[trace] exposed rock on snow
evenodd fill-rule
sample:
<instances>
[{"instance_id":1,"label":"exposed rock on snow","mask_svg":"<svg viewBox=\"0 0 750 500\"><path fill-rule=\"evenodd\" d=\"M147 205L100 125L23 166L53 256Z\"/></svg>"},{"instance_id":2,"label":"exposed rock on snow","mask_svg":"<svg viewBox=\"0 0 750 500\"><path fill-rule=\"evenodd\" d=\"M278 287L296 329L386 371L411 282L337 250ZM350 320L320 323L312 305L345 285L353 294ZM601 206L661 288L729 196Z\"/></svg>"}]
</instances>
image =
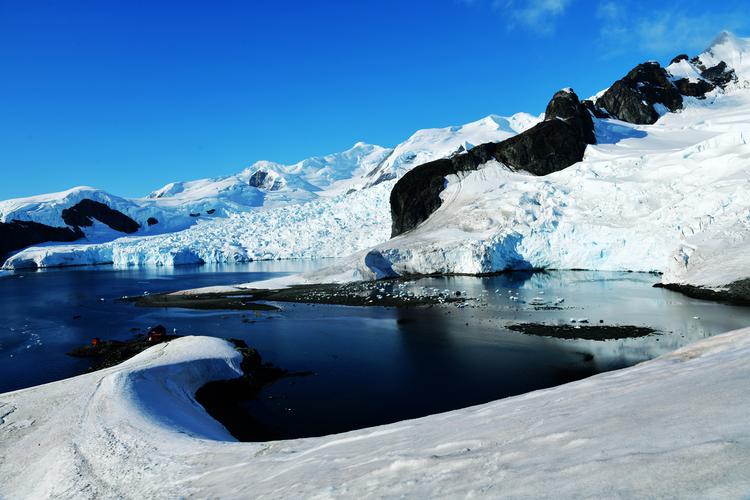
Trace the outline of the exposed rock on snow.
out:
<instances>
[{"instance_id":1,"label":"exposed rock on snow","mask_svg":"<svg viewBox=\"0 0 750 500\"><path fill-rule=\"evenodd\" d=\"M61 215L62 219L68 226L77 227L92 227L94 218L116 231L129 234L135 232L140 228L140 224L129 217L116 210L112 209L105 204L85 198L72 206L62 210Z\"/></svg>"},{"instance_id":2,"label":"exposed rock on snow","mask_svg":"<svg viewBox=\"0 0 750 500\"><path fill-rule=\"evenodd\" d=\"M241 357L228 342L214 338L187 337L154 347L117 367L0 396L0 497L18 498L123 497L344 497L395 496L438 497L477 496L582 498L623 497L742 497L750 488L750 433L748 429L750 330L742 330L705 340L641 365L554 388L438 415L326 437L267 443L238 443L194 401L195 390L209 381L239 376Z\"/></svg>"},{"instance_id":3,"label":"exposed rock on snow","mask_svg":"<svg viewBox=\"0 0 750 500\"><path fill-rule=\"evenodd\" d=\"M395 186L391 194L392 237L413 229L428 218L442 203L440 195L445 187L445 180L447 176L474 171L481 165L493 159L517 170L524 170L536 175L545 175L565 168L581 160L587 145L595 142L593 122L589 113L572 90L567 89L556 93L548 105L542 122L527 130L500 143L492 143L480 145L465 153L421 165L405 174Z\"/></svg>"},{"instance_id":4,"label":"exposed rock on snow","mask_svg":"<svg viewBox=\"0 0 750 500\"><path fill-rule=\"evenodd\" d=\"M2 258L11 252L28 246L50 241L60 241L67 242L74 241L83 237L84 235L79 228L58 227L54 227L30 221L20 221L16 220L9 222L0 222L0 258Z\"/></svg>"},{"instance_id":5,"label":"exposed rock on snow","mask_svg":"<svg viewBox=\"0 0 750 500\"><path fill-rule=\"evenodd\" d=\"M682 108L683 97L670 80L667 71L656 62L646 62L637 66L622 79L614 83L596 102L597 106L603 108L612 116L624 121L636 124L654 124L663 113L659 112L655 106L660 105L673 112Z\"/></svg>"},{"instance_id":6,"label":"exposed rock on snow","mask_svg":"<svg viewBox=\"0 0 750 500\"><path fill-rule=\"evenodd\" d=\"M462 126L420 130L395 148L389 156L376 168L367 173L367 186L371 186L387 180L399 179L406 172L417 166L439 158L446 158L472 149L475 145L501 141L525 131L537 124L542 118L525 113L518 113L508 117L490 115L480 120Z\"/></svg>"}]
</instances>

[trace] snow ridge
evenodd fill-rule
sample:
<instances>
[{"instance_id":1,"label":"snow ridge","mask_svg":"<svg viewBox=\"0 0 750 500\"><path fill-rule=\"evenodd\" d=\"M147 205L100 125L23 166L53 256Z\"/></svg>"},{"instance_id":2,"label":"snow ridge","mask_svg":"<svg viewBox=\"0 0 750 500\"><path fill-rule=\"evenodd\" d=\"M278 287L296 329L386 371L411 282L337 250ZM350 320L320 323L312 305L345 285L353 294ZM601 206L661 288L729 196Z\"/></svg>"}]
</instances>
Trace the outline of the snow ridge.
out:
<instances>
[{"instance_id":1,"label":"snow ridge","mask_svg":"<svg viewBox=\"0 0 750 500\"><path fill-rule=\"evenodd\" d=\"M269 443L238 443L193 400L193 393L204 382L238 376L240 357L228 343L217 338L185 337L154 347L116 367L0 396L0 435L4 455L14 458L0 462L0 496L11 498L123 497L128 498L191 496L200 497L368 497L372 496L461 497L481 495L536 498L554 493L557 498L670 496L687 497L742 497L750 488L748 449L750 440L747 424L750 330L745 329L708 339L632 368L597 375L574 383L451 412L338 435ZM643 481L659 470L658 481Z\"/></svg>"}]
</instances>

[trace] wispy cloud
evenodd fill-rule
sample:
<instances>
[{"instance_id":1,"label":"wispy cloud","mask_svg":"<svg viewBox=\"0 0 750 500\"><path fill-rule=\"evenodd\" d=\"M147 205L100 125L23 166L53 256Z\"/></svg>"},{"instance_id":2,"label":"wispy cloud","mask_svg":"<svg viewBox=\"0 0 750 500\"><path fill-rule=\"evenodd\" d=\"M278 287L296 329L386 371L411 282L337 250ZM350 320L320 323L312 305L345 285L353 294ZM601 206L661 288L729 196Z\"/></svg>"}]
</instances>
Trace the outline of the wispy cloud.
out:
<instances>
[{"instance_id":1,"label":"wispy cloud","mask_svg":"<svg viewBox=\"0 0 750 500\"><path fill-rule=\"evenodd\" d=\"M640 40L643 49L660 53L678 50L701 50L705 48L705 44L720 31L725 29L735 31L747 27L747 14L742 12L719 14L705 14L698 16L661 12L647 18L639 20L636 26L636 33Z\"/></svg>"},{"instance_id":2,"label":"wispy cloud","mask_svg":"<svg viewBox=\"0 0 750 500\"><path fill-rule=\"evenodd\" d=\"M513 1L505 2L512 18L520 24L537 32L544 34L550 34L555 31L558 18L562 16L571 3L571 0L528 0L526 1Z\"/></svg>"},{"instance_id":3,"label":"wispy cloud","mask_svg":"<svg viewBox=\"0 0 750 500\"><path fill-rule=\"evenodd\" d=\"M575 0L458 0L463 4L472 6L477 5L485 5L503 14L507 21L507 28L511 29L520 28L526 29L542 35L549 35L555 32L559 20L565 13L570 5Z\"/></svg>"},{"instance_id":4,"label":"wispy cloud","mask_svg":"<svg viewBox=\"0 0 750 500\"><path fill-rule=\"evenodd\" d=\"M602 58L614 57L635 50L651 54L655 57L675 55L679 52L699 52L720 31L726 29L735 31L747 28L750 23L750 16L745 9L726 9L722 11L713 8L703 12L685 5L682 10L674 8L667 10L638 8L638 2L603 0L598 5L595 16L599 26L599 43Z\"/></svg>"}]
</instances>

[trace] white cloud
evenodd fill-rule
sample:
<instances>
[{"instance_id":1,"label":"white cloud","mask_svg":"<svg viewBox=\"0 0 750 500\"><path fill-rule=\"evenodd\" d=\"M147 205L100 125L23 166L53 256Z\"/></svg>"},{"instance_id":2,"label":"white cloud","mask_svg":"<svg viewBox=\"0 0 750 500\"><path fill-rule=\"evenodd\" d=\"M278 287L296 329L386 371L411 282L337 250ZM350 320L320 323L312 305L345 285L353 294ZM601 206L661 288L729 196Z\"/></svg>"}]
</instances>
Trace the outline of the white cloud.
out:
<instances>
[{"instance_id":1,"label":"white cloud","mask_svg":"<svg viewBox=\"0 0 750 500\"><path fill-rule=\"evenodd\" d=\"M596 17L607 22L616 22L624 18L625 11L621 3L609 0L600 2L597 8Z\"/></svg>"},{"instance_id":2,"label":"white cloud","mask_svg":"<svg viewBox=\"0 0 750 500\"><path fill-rule=\"evenodd\" d=\"M490 0L492 8L506 15L509 28L520 27L545 35L553 33L556 29L557 21L566 11L569 6L574 0ZM467 5L479 4L482 0L458 0Z\"/></svg>"},{"instance_id":3,"label":"white cloud","mask_svg":"<svg viewBox=\"0 0 750 500\"><path fill-rule=\"evenodd\" d=\"M701 13L692 8L687 11L638 8L638 3L608 0L604 0L599 3L595 16L599 22L599 43L601 50L601 58L606 58L621 55L630 51L637 50L654 57L670 57L680 53L696 53L704 49L717 33L724 29L737 30L748 27L748 17L747 12L727 10L722 12L712 11Z\"/></svg>"},{"instance_id":4,"label":"white cloud","mask_svg":"<svg viewBox=\"0 0 750 500\"><path fill-rule=\"evenodd\" d=\"M744 14L737 15L729 13L720 15L716 14L706 14L698 16L692 16L668 13L658 13L658 14L639 20L635 27L635 31L641 42L641 49L658 53L673 52L677 51L681 52L701 50L723 29L735 30L744 26Z\"/></svg>"},{"instance_id":5,"label":"white cloud","mask_svg":"<svg viewBox=\"0 0 750 500\"><path fill-rule=\"evenodd\" d=\"M523 6L516 6L512 13L513 18L522 24L530 28L543 33L551 33L555 28L555 23L558 17L562 15L570 4L571 0L529 0L523 3ZM520 2L513 2L517 4Z\"/></svg>"}]
</instances>

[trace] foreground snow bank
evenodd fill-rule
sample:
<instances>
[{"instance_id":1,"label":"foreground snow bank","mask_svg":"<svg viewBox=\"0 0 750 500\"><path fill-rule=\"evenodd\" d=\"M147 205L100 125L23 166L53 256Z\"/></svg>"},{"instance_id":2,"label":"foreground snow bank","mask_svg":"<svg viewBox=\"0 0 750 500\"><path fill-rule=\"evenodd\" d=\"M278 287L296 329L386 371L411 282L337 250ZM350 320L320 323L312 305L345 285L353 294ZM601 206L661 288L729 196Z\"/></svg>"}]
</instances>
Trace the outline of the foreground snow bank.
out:
<instances>
[{"instance_id":1,"label":"foreground snow bank","mask_svg":"<svg viewBox=\"0 0 750 500\"><path fill-rule=\"evenodd\" d=\"M126 478L142 475L145 482L154 472L165 469L172 459L171 453L178 448L202 440L230 441L234 440L223 427L207 415L193 398L195 391L208 381L241 376L241 357L227 341L205 337L185 337L150 349L116 367L66 380L0 396L0 497L30 498L53 497L91 497L138 496L137 491L159 491L159 483L128 486ZM177 470L184 470L184 466L175 465Z\"/></svg>"},{"instance_id":2,"label":"foreground snow bank","mask_svg":"<svg viewBox=\"0 0 750 500\"><path fill-rule=\"evenodd\" d=\"M742 497L750 490L750 424L746 418L750 408L750 364L750 328L702 341L650 362L554 388L444 414L328 437L267 443L236 443L191 398L197 387L210 380L237 376L240 356L223 340L200 337L184 338L151 349L118 367L0 396L0 497L205 497L418 496L422 497L478 495L525 497Z\"/></svg>"}]
</instances>

